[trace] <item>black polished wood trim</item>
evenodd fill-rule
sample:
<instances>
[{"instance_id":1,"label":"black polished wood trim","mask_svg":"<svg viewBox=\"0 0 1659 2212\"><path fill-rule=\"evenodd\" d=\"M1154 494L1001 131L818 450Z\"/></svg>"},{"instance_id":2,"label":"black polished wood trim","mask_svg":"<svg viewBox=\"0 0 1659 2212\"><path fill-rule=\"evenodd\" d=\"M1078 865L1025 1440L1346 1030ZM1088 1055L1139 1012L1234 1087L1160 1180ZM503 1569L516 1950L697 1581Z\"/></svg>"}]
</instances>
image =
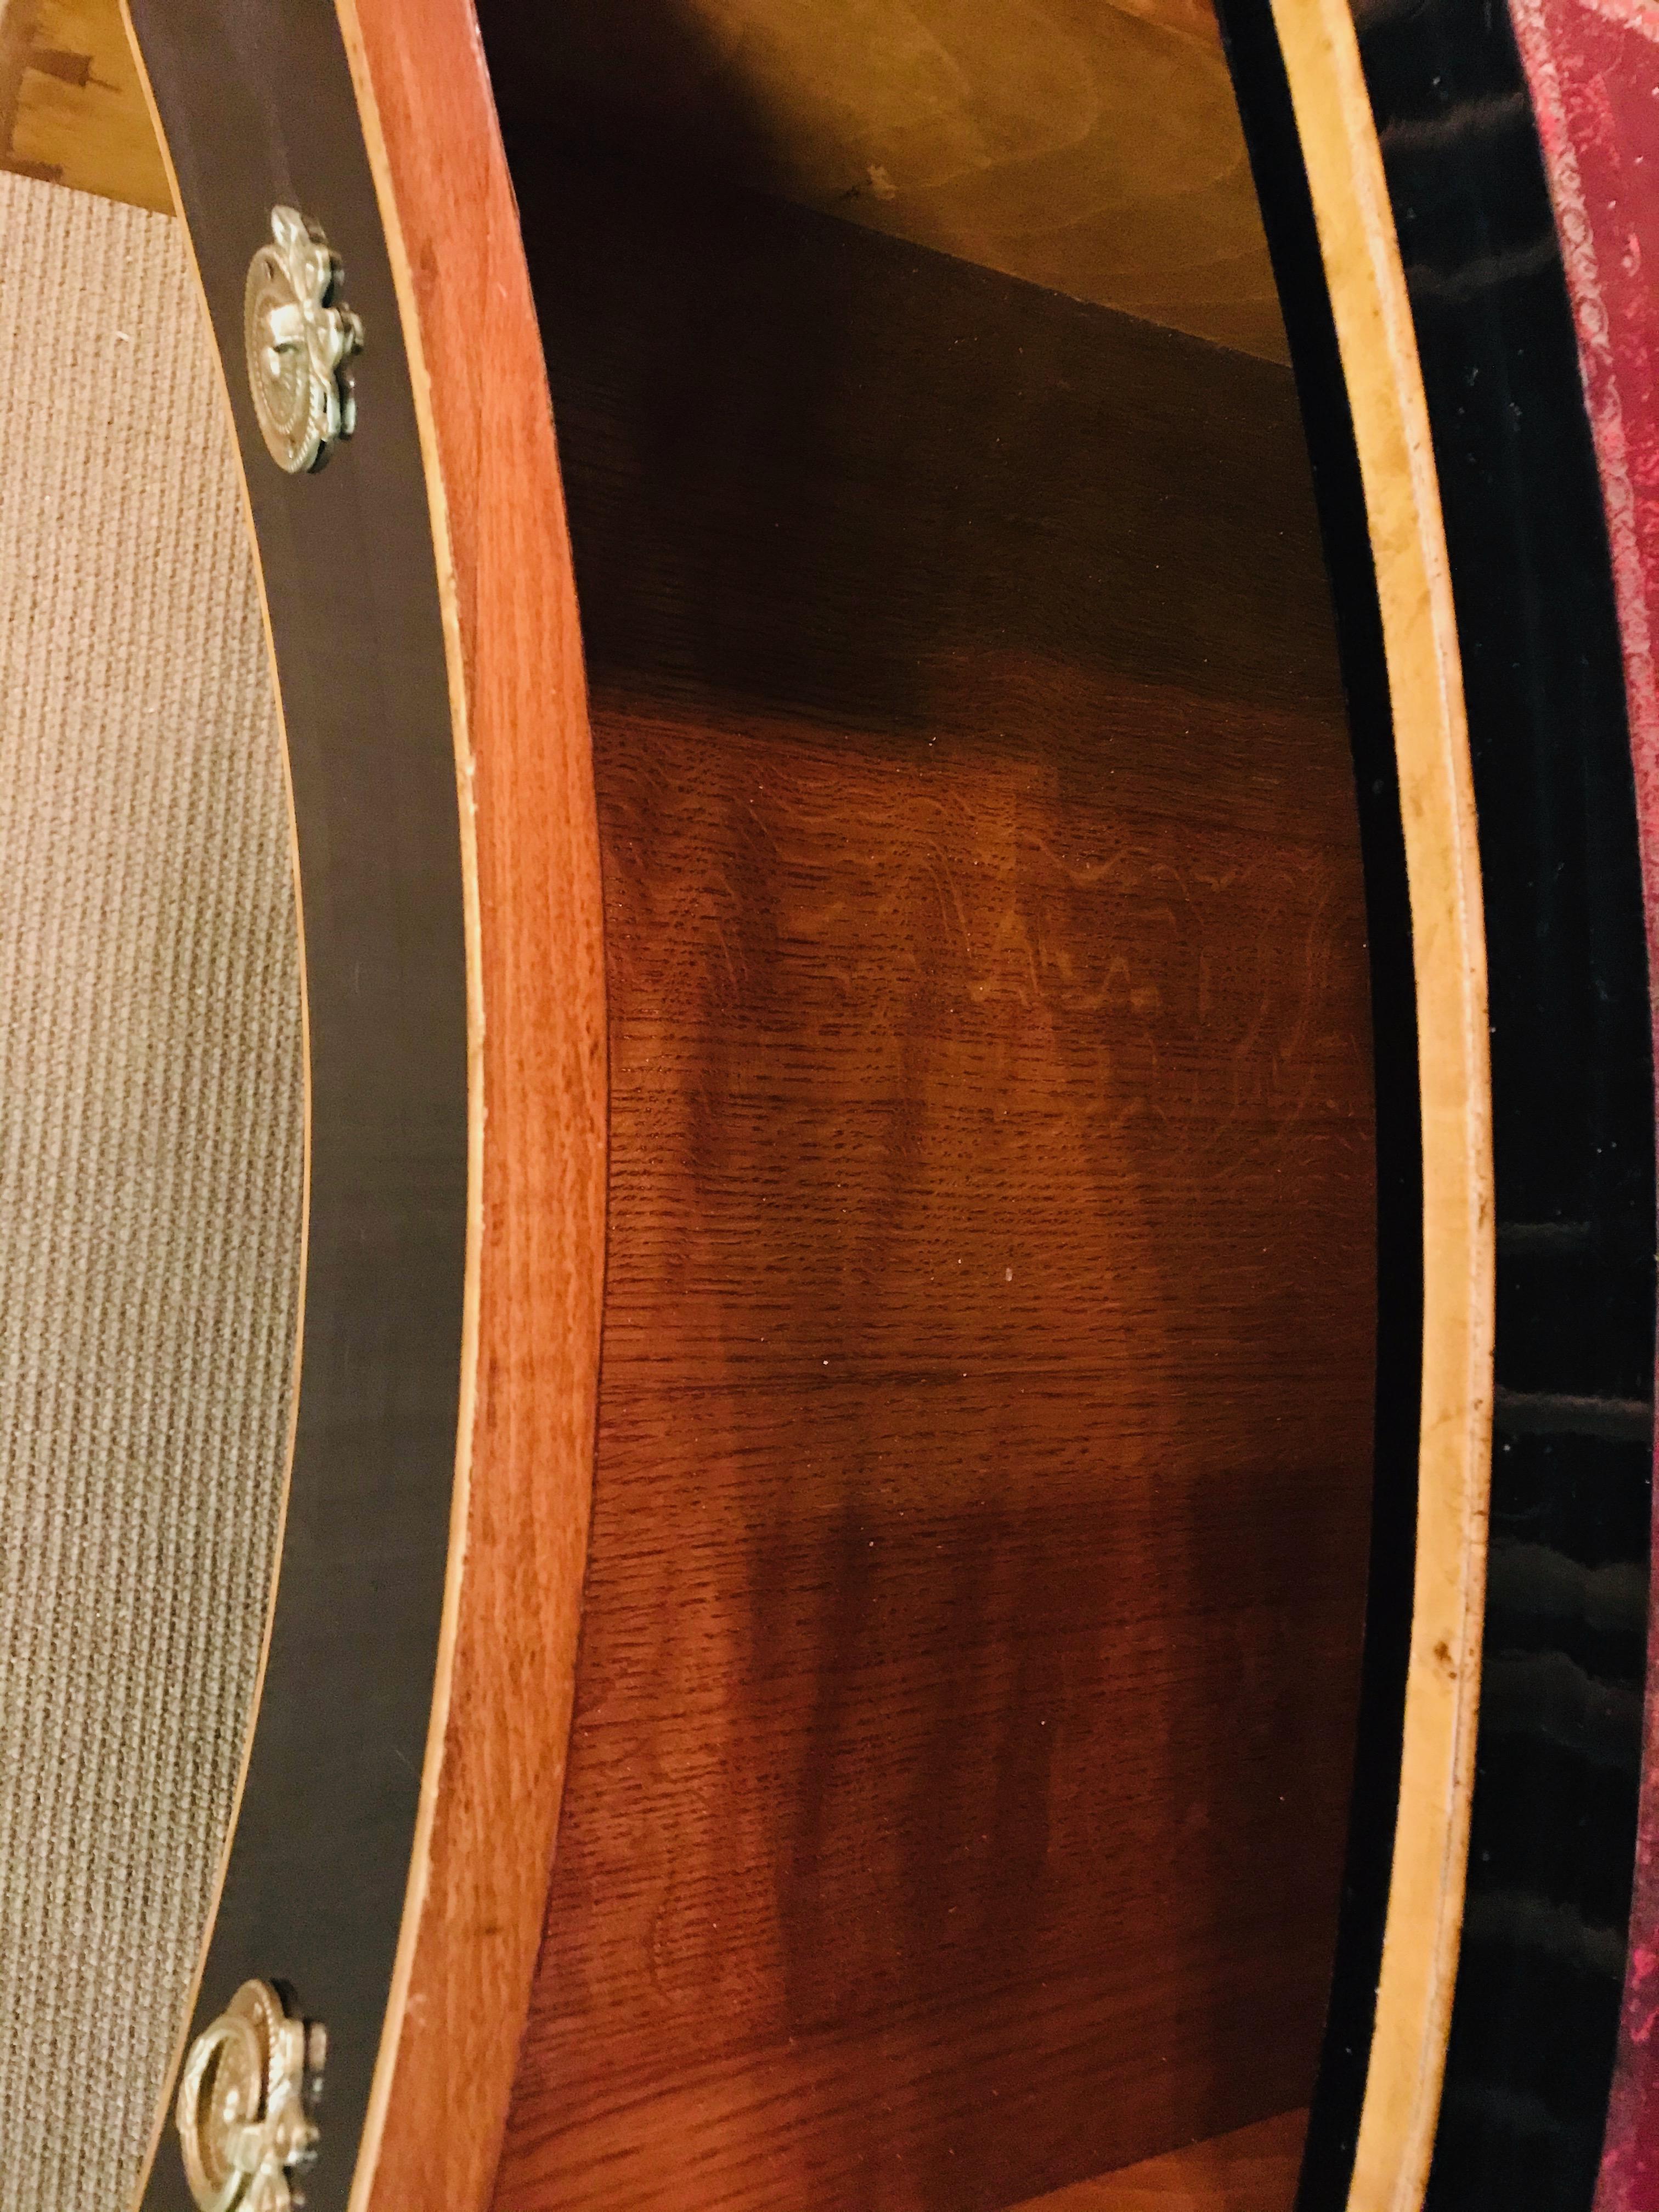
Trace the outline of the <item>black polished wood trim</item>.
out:
<instances>
[{"instance_id":1,"label":"black polished wood trim","mask_svg":"<svg viewBox=\"0 0 1659 2212\"><path fill-rule=\"evenodd\" d=\"M1317 2081L1304 2153L1297 2212L1335 2212L1347 2202L1367 2077L1385 1932L1399 1796L1414 1581L1424 1291L1422 1130L1412 927L1392 714L1379 600L1360 468L1316 220L1270 0L1218 0L1218 10L1280 297L1308 443L1335 616L1360 815L1370 949L1377 1158L1377 1346L1371 1543L1359 1713L1339 1934Z\"/></svg>"},{"instance_id":2,"label":"black polished wood trim","mask_svg":"<svg viewBox=\"0 0 1659 2212\"><path fill-rule=\"evenodd\" d=\"M1634 1854L1649 1568L1655 1279L1654 1103L1637 828L1620 646L1603 514L1565 283L1531 111L1508 21L1496 0L1382 0L1355 13L1407 281L1437 466L1463 668L1479 823L1490 978L1497 1219L1497 1386L1490 1564L1467 1911L1428 2212L1589 2212L1613 2058ZM1338 2212L1348 2196L1380 1955L1397 1753L1366 1724L1362 1738L1344 1931L1299 2201L1302 2212ZM1266 0L1226 0L1223 9L1316 458L1340 386L1282 70ZM1372 1680L1371 1655L1403 1669L1399 1603L1374 1584L1366 1693L1386 1729L1388 1683ZM1316 467L1340 605L1340 533L1355 526L1340 465ZM1389 1492L1379 1456L1377 1547L1385 1549Z\"/></svg>"},{"instance_id":3,"label":"black polished wood trim","mask_svg":"<svg viewBox=\"0 0 1659 2212\"><path fill-rule=\"evenodd\" d=\"M1534 120L1510 24L1499 0L1366 0L1355 15L1409 291L1435 447L1464 671L1489 951L1497 1226L1496 1413L1483 1678L1464 1931L1428 2208L1440 2212L1589 2212L1595 2193L1623 1983L1637 1822L1650 1547L1655 1278L1654 1103L1645 935L1623 668L1601 489L1584 404L1571 308Z\"/></svg>"},{"instance_id":4,"label":"black polished wood trim","mask_svg":"<svg viewBox=\"0 0 1659 2212\"><path fill-rule=\"evenodd\" d=\"M297 833L308 1019L310 1140L309 1241L296 1443L266 1674L239 1816L191 2033L206 2023L247 1976L281 1979L330 2033L320 2162L305 2181L308 2212L345 2212L393 1974L426 1750L448 1550L459 1398L467 1213L467 1016L460 839L447 674L422 453L387 252L344 51L330 0L133 0L132 17L167 139L226 376L257 536L284 716ZM252 413L240 331L245 272L279 201L319 222L346 265L345 295L368 331L357 370L358 432L316 477L287 477L268 457ZM149 2212L182 2212L189 2200L169 2123L143 2201Z\"/></svg>"}]
</instances>

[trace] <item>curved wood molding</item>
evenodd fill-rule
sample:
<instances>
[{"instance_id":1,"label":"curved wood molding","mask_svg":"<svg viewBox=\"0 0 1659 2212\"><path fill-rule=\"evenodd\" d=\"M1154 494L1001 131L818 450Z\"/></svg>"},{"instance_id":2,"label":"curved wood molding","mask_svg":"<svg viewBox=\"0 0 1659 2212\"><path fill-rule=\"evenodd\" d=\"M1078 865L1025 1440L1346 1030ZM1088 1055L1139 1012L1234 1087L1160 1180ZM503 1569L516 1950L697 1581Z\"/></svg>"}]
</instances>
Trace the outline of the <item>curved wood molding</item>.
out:
<instances>
[{"instance_id":1,"label":"curved wood molding","mask_svg":"<svg viewBox=\"0 0 1659 2212\"><path fill-rule=\"evenodd\" d=\"M1343 0L1275 0L1273 10L1302 140L1352 410L1374 550L1395 733L1413 930L1424 1147L1424 1335L1417 1559L1400 1801L1382 1967L1350 2203L1353 2212L1414 2212L1424 2195L1435 2134L1461 1929L1479 1692L1492 1425L1494 1277L1492 1136L1485 947L1474 797L1454 608L1426 408L1406 288L1352 21Z\"/></svg>"},{"instance_id":2,"label":"curved wood molding","mask_svg":"<svg viewBox=\"0 0 1659 2212\"><path fill-rule=\"evenodd\" d=\"M300 1266L287 1443L275 1553L279 1576L293 1478L303 1367L307 1261L309 1249L313 1117L311 1039L306 959L304 895L292 763L267 592L251 502L236 441L224 360L213 343L211 318L201 270L186 225L181 222L197 300L230 436L246 535L257 581L265 653L279 736L299 945L304 1070L305 1144ZM173 2120L172 2093L186 2051L243 1798L269 1662L277 1588L272 1580L235 1789L209 1912L168 2064L166 2091L157 2102L131 2212L137 2212ZM154 92L143 65L129 0L118 0L118 20L155 162L165 181L167 210L179 217L178 185Z\"/></svg>"},{"instance_id":3,"label":"curved wood molding","mask_svg":"<svg viewBox=\"0 0 1659 2212\"><path fill-rule=\"evenodd\" d=\"M422 360L406 323L341 34L328 13L279 5L234 17L215 0L134 1L133 33L196 261L241 455L281 690L304 898L311 1112L304 1371L283 1563L244 1786L187 2038L249 1973L283 1975L331 2029L330 2106L315 2199L337 2211L362 2199L416 2022L439 2051L408 2100L426 2203L452 2203L442 2146L466 2147L477 2042L507 2016L517 1890L540 1899L563 1748L558 1682L568 1682L581 1551L595 1376L604 1145L589 1086L603 1073L580 939L557 893L598 903L581 867L582 793L557 770L580 754L580 682L553 690L553 715L520 713L512 731L532 808L531 890L512 902L513 932L483 931L501 866L472 832L477 801L465 729L500 726L494 605L527 691L561 638L556 475L550 556L538 531L521 533L520 580L556 617L526 623L514 588L470 606L472 653L462 670L457 563L434 518ZM377 332L370 400L348 465L309 479L265 468L241 364L243 272L274 199L298 193L348 237L352 297ZM164 2154L145 2182L145 2203L172 2203L178 2171ZM499 1006L508 1069L483 1048L483 1008ZM539 498L533 439L520 436L517 483ZM501 1136L487 1158L482 1137L492 1112ZM576 986L554 1002L550 976Z\"/></svg>"},{"instance_id":4,"label":"curved wood molding","mask_svg":"<svg viewBox=\"0 0 1659 2212\"><path fill-rule=\"evenodd\" d=\"M425 453L450 670L468 894L473 1182L468 1348L443 1648L398 1967L351 2205L354 2212L461 2212L487 2202L495 2169L542 1923L564 1771L591 1490L604 1249L605 1047L598 843L580 637L550 404L514 202L472 12L466 0L340 0L339 10L398 290Z\"/></svg>"},{"instance_id":5,"label":"curved wood molding","mask_svg":"<svg viewBox=\"0 0 1659 2212\"><path fill-rule=\"evenodd\" d=\"M454 746L466 963L466 1246L459 1401L443 1607L412 1851L389 1999L349 2197L351 2207L458 2212L489 2200L540 1931L563 1776L591 1488L605 1231L605 1058L598 847L580 641L550 400L513 201L470 8L461 0L344 9L340 24L383 225L417 416Z\"/></svg>"}]
</instances>

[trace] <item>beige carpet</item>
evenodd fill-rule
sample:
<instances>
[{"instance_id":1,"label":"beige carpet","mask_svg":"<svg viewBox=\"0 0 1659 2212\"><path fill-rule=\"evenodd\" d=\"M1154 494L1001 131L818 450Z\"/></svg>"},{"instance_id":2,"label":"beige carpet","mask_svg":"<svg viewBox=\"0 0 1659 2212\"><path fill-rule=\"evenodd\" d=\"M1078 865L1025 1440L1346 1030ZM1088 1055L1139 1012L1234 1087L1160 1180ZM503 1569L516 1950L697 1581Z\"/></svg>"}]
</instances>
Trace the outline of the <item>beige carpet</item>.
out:
<instances>
[{"instance_id":1,"label":"beige carpet","mask_svg":"<svg viewBox=\"0 0 1659 2212\"><path fill-rule=\"evenodd\" d=\"M218 389L179 230L170 218L0 173L0 2212L118 2212L135 2181L216 1873L263 1630L289 1424L302 1183L301 1018L286 802L256 591Z\"/></svg>"}]
</instances>

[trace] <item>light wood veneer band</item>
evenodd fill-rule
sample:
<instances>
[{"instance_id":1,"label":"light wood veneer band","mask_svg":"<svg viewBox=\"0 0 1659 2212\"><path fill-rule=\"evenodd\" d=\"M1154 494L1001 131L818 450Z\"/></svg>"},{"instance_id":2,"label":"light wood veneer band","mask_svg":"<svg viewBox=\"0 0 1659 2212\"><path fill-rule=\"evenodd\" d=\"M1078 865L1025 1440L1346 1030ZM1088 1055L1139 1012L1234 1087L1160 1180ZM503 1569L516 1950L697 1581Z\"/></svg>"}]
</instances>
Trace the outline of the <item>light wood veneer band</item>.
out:
<instances>
[{"instance_id":1,"label":"light wood veneer band","mask_svg":"<svg viewBox=\"0 0 1659 2212\"><path fill-rule=\"evenodd\" d=\"M1424 1189L1424 1317L1416 1569L1398 1815L1374 2034L1349 2203L1352 2212L1417 2212L1424 2196L1435 2136L1462 1925L1479 1696L1491 1449L1494 1311L1493 1181L1485 939L1474 794L1455 620L1427 409L1406 285L1353 21L1345 0L1274 0L1273 11L1303 148L1352 416L1376 575L1393 716L1412 915L1421 1095Z\"/></svg>"}]
</instances>

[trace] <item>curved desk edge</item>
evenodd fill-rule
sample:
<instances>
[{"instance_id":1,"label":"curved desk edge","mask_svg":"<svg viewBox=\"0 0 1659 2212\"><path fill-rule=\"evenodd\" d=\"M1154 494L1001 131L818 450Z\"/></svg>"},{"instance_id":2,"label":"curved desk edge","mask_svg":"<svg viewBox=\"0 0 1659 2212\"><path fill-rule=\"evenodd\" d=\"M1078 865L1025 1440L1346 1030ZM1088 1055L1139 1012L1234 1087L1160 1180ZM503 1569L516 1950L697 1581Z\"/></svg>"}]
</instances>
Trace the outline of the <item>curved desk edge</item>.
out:
<instances>
[{"instance_id":1,"label":"curved desk edge","mask_svg":"<svg viewBox=\"0 0 1659 2212\"><path fill-rule=\"evenodd\" d=\"M1423 1126L1424 1297L1417 1558L1400 1795L1382 1971L1350 2203L1368 2212L1412 2212L1423 2198L1434 2139L1462 1917L1483 1624L1486 1508L1490 1468L1494 1316L1492 1166L1484 930L1474 793L1455 611L1420 367L1372 117L1346 0L1276 0L1274 12L1304 151L1353 417L1376 562L1395 727L1413 922Z\"/></svg>"},{"instance_id":2,"label":"curved desk edge","mask_svg":"<svg viewBox=\"0 0 1659 2212\"><path fill-rule=\"evenodd\" d=\"M330 1184L335 1245L356 1250L364 1200L419 1233L430 1217L454 1246L453 1308L365 1261L309 1319L325 1379L356 1373L358 1408L392 1439L409 1397L451 1407L443 1435L421 1431L422 1474L399 1453L368 1468L371 1528L354 1522L365 1436L348 1428L310 1452L307 1497L327 1514L307 1537L308 1572L278 1589L272 1618L288 1658L252 1717L247 1764L257 1784L236 1815L191 2011L213 2011L229 1963L246 1949L348 2035L331 2039L319 2203L461 2212L489 2201L539 1938L568 1735L592 1472L605 1233L605 1058L598 849L580 641L550 401L513 201L471 7L459 0L227 15L205 0L199 8L129 24L180 210L206 226L191 241L245 466L254 538L283 608L272 658L301 687L288 750L303 755L301 873L310 836L323 921L306 955L330 977L335 1057L354 1054L352 942L336 943L365 874L376 927L396 926L409 1137L430 1147L428 1078L460 1093L459 1175L431 1153L439 1180L376 1196L382 1139L336 1080L331 1112L349 1153L344 1215ZM371 293L365 423L321 483L266 474L241 382L240 239L257 239L274 192L339 222L353 302ZM343 1838L325 1853L336 1887L282 1861L291 1742L319 1695L341 1711L339 1735L398 1777L372 1863ZM431 1623L386 1620L374 1683L295 1649L294 1593L356 1575ZM385 1413L374 1412L380 1315L413 1299L437 1331L422 1366L386 1369ZM386 501L387 574L374 533L328 563L311 541L337 510L360 533ZM164 2100L140 2196L171 2203L179 2186ZM427 750L412 842L401 742L417 724ZM453 1041L428 1026L448 1006L450 941L465 970ZM356 1602L338 1641L373 1648L375 1606ZM365 159L382 237L365 228L353 168ZM228 71L210 110L194 96L217 50ZM341 1949L350 1954L350 2002L327 1992ZM346 75L359 131L331 129ZM330 1781L313 1771L304 1787L325 1818ZM437 797L434 739L447 762L447 801ZM397 429L400 374L415 430ZM385 1039L365 1015L371 1060Z\"/></svg>"},{"instance_id":3,"label":"curved desk edge","mask_svg":"<svg viewBox=\"0 0 1659 2212\"><path fill-rule=\"evenodd\" d=\"M455 723L467 901L472 1170L467 1356L444 1630L408 1902L375 2088L351 2200L353 2212L462 2212L489 2202L544 1918L570 1721L592 1477L605 1238L605 1034L597 829L580 633L550 398L516 209L470 0L339 0L339 11L398 291L428 473Z\"/></svg>"}]
</instances>

